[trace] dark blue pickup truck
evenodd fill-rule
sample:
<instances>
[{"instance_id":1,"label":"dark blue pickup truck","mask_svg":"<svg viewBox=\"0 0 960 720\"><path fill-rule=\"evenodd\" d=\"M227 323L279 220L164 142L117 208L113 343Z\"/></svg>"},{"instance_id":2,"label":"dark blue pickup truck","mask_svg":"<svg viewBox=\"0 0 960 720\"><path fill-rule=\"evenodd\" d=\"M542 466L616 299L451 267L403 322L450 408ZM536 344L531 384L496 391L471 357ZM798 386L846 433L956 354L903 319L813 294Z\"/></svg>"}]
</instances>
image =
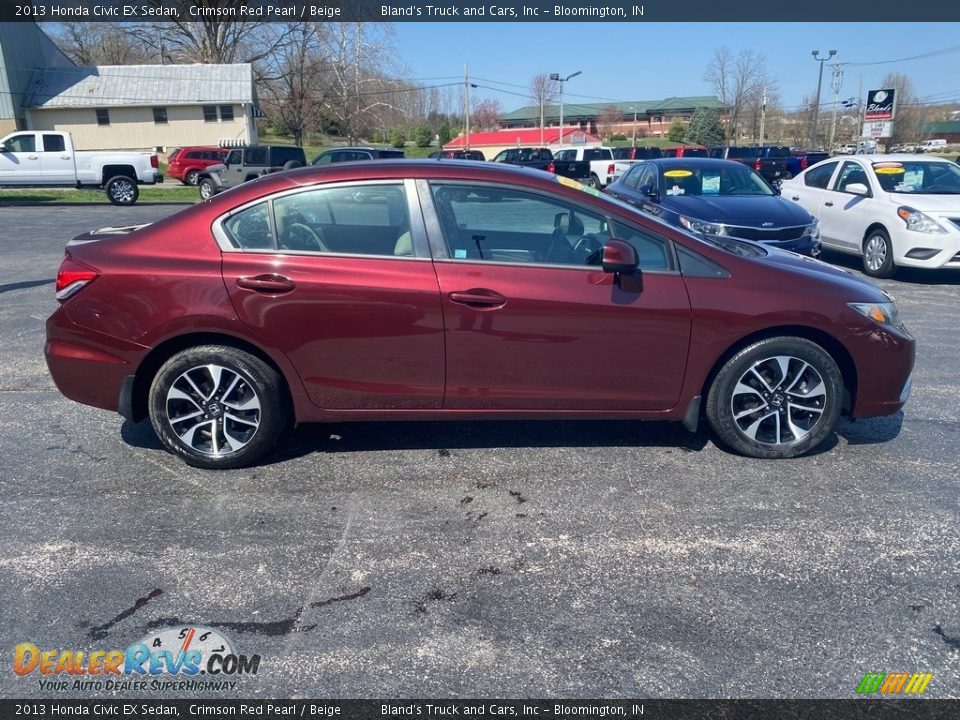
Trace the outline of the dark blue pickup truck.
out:
<instances>
[{"instance_id":1,"label":"dark blue pickup truck","mask_svg":"<svg viewBox=\"0 0 960 720\"><path fill-rule=\"evenodd\" d=\"M791 178L813 164L829 157L829 153L808 151L794 151L784 146L721 146L710 148L710 158L735 160L750 166L769 182L776 182Z\"/></svg>"}]
</instances>

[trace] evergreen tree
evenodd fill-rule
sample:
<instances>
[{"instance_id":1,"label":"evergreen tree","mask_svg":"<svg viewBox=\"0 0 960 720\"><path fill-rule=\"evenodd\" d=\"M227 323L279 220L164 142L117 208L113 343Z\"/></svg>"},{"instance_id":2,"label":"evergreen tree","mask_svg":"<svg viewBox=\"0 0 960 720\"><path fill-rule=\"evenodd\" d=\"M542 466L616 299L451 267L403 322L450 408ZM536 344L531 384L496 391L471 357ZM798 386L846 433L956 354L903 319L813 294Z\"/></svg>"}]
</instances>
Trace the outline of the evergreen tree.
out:
<instances>
[{"instance_id":1,"label":"evergreen tree","mask_svg":"<svg viewBox=\"0 0 960 720\"><path fill-rule=\"evenodd\" d=\"M433 137L433 133L429 125L421 124L417 129L415 135L415 141L417 146L422 148L427 147L431 144Z\"/></svg>"},{"instance_id":2,"label":"evergreen tree","mask_svg":"<svg viewBox=\"0 0 960 720\"><path fill-rule=\"evenodd\" d=\"M677 120L671 125L667 136L670 141L675 142L684 142L685 132L685 128L681 121Z\"/></svg>"},{"instance_id":3,"label":"evergreen tree","mask_svg":"<svg viewBox=\"0 0 960 720\"><path fill-rule=\"evenodd\" d=\"M708 146L725 144L725 136L723 128L714 112L705 108L699 108L694 111L689 125L686 130L686 136L687 142Z\"/></svg>"}]
</instances>

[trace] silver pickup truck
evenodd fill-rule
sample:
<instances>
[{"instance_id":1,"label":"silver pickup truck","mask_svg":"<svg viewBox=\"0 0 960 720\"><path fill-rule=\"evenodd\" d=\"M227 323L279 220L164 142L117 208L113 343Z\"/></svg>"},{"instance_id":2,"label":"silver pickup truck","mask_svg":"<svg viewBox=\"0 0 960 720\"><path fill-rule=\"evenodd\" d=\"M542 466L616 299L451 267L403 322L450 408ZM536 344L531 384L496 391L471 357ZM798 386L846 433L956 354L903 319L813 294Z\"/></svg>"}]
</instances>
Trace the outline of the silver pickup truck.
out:
<instances>
[{"instance_id":1,"label":"silver pickup truck","mask_svg":"<svg viewBox=\"0 0 960 720\"><path fill-rule=\"evenodd\" d=\"M0 187L103 187L110 202L116 205L133 205L139 197L138 184L154 184L163 180L156 153L143 152L76 151L70 133L53 131L18 131L0 139Z\"/></svg>"}]
</instances>

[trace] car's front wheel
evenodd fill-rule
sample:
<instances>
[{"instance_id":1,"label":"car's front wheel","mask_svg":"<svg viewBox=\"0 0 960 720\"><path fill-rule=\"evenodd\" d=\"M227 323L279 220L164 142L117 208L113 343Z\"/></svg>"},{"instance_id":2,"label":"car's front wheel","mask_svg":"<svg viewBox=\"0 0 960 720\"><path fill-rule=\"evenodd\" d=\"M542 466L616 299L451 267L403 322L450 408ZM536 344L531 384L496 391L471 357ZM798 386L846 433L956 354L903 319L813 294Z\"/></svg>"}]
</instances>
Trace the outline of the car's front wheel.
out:
<instances>
[{"instance_id":1,"label":"car's front wheel","mask_svg":"<svg viewBox=\"0 0 960 720\"><path fill-rule=\"evenodd\" d=\"M272 367L258 357L229 346L205 345L181 351L166 361L154 377L149 393L149 414L154 429L164 446L192 466L211 469L235 468L253 463L273 446L289 422L289 411L282 379Z\"/></svg>"},{"instance_id":2,"label":"car's front wheel","mask_svg":"<svg viewBox=\"0 0 960 720\"><path fill-rule=\"evenodd\" d=\"M212 198L216 193L216 184L209 178L205 178L199 182L199 192L202 199L206 200Z\"/></svg>"},{"instance_id":3,"label":"car's front wheel","mask_svg":"<svg viewBox=\"0 0 960 720\"><path fill-rule=\"evenodd\" d=\"M867 275L878 278L888 278L893 276L896 270L893 258L893 250L889 234L882 228L876 228L870 231L863 245L863 260L864 270Z\"/></svg>"},{"instance_id":4,"label":"car's front wheel","mask_svg":"<svg viewBox=\"0 0 960 720\"><path fill-rule=\"evenodd\" d=\"M822 347L807 339L795 337L775 337L754 343L738 352L724 364L709 389L706 412L709 423L719 438L735 451L751 457L778 459L800 456L821 444L833 429L840 415L843 393L843 380L836 362Z\"/></svg>"}]
</instances>

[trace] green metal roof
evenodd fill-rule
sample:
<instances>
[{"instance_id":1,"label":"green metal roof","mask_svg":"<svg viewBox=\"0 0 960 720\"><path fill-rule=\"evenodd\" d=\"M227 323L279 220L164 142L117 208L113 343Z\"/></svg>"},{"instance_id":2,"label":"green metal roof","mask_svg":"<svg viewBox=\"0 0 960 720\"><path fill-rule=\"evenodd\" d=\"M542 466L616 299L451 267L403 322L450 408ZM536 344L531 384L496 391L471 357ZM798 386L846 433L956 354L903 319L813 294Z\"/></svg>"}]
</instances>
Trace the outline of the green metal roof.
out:
<instances>
[{"instance_id":1,"label":"green metal roof","mask_svg":"<svg viewBox=\"0 0 960 720\"><path fill-rule=\"evenodd\" d=\"M922 132L926 134L951 134L960 133L960 120L954 120L950 121L927 123L922 126Z\"/></svg>"},{"instance_id":2,"label":"green metal roof","mask_svg":"<svg viewBox=\"0 0 960 720\"><path fill-rule=\"evenodd\" d=\"M650 100L598 103L563 103L564 118L585 117L598 117L607 106L614 106L626 117L636 112L640 115L673 111L694 110L701 107L718 110L723 108L716 96L686 96L682 97L672 97L661 100ZM540 107L537 105L523 107L501 116L500 122L539 121ZM559 105L552 105L544 108L544 115L551 118L559 116Z\"/></svg>"}]
</instances>

